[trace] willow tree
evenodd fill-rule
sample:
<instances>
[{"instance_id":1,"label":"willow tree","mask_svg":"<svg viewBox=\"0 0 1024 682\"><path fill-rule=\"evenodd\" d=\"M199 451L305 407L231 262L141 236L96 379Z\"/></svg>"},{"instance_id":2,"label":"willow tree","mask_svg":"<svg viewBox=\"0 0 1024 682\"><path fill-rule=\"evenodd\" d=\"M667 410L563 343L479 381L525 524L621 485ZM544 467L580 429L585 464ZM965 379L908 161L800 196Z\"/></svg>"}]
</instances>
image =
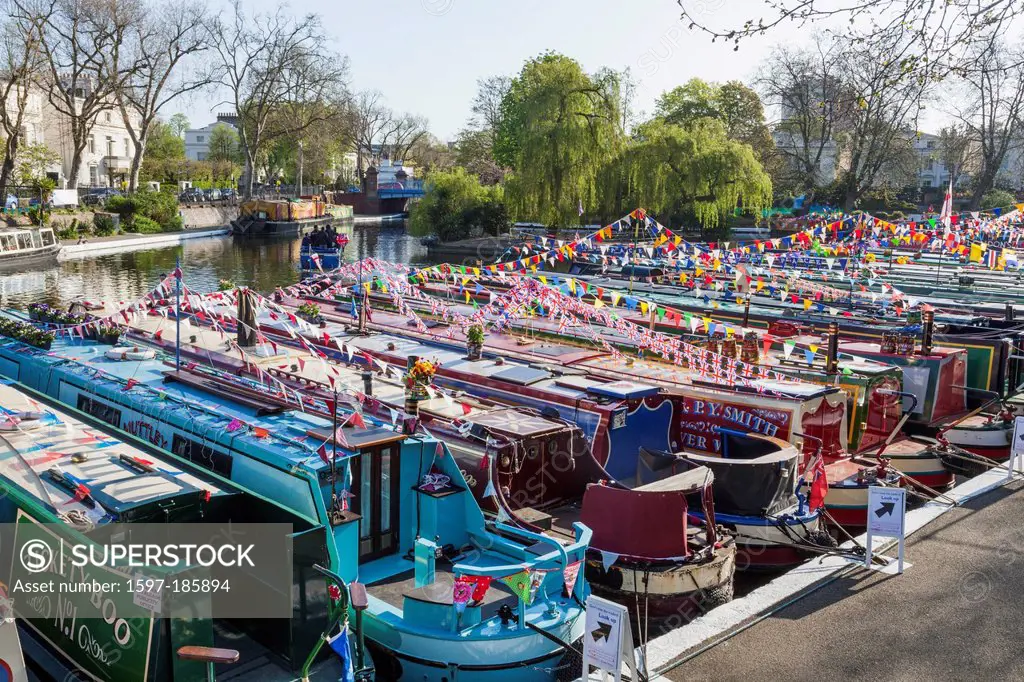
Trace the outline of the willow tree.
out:
<instances>
[{"instance_id":1,"label":"willow tree","mask_svg":"<svg viewBox=\"0 0 1024 682\"><path fill-rule=\"evenodd\" d=\"M640 127L632 140L604 170L601 177L608 197L621 196L626 205L641 206L654 213L670 213L691 212L704 227L714 228L738 207L757 215L772 203L772 183L753 149L747 144L730 139L723 123L713 119L702 119L685 128L656 119Z\"/></svg>"},{"instance_id":2,"label":"willow tree","mask_svg":"<svg viewBox=\"0 0 1024 682\"><path fill-rule=\"evenodd\" d=\"M502 102L494 149L498 164L514 169L506 179L507 198L514 216L555 225L579 223L581 206L585 211L598 203L597 175L618 150L623 138L620 113L620 75L610 70L588 75L576 61L562 55L549 53L529 61L512 83Z\"/></svg>"}]
</instances>

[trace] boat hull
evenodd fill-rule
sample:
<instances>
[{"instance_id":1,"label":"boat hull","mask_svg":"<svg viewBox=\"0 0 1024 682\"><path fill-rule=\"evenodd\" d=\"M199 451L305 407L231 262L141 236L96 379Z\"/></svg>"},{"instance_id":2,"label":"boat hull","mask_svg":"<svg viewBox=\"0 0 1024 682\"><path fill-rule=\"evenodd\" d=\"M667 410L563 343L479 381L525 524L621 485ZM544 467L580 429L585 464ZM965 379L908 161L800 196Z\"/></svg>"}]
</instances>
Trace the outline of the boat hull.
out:
<instances>
[{"instance_id":1,"label":"boat hull","mask_svg":"<svg viewBox=\"0 0 1024 682\"><path fill-rule=\"evenodd\" d=\"M713 559L702 563L672 563L661 566L621 560L605 569L600 557L587 560L586 576L594 593L627 606L633 620L647 623L655 632L664 632L682 625L714 608L731 600L733 595L733 578L736 566L736 545L730 541L715 551Z\"/></svg>"}]
</instances>

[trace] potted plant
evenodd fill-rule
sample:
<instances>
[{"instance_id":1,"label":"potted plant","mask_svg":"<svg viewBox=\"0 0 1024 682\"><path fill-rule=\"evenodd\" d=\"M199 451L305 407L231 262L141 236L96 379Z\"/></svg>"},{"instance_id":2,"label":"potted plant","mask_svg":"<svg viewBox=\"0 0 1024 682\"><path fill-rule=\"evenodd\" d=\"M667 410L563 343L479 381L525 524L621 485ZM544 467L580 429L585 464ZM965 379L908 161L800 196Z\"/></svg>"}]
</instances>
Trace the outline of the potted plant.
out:
<instances>
[{"instance_id":1,"label":"potted plant","mask_svg":"<svg viewBox=\"0 0 1024 682\"><path fill-rule=\"evenodd\" d=\"M218 291L228 291L236 289L237 285L232 280L226 279L220 279L218 285Z\"/></svg>"},{"instance_id":2,"label":"potted plant","mask_svg":"<svg viewBox=\"0 0 1024 682\"><path fill-rule=\"evenodd\" d=\"M470 360L478 360L481 358L484 338L484 329L482 324L476 323L470 326L466 332L467 358Z\"/></svg>"},{"instance_id":3,"label":"potted plant","mask_svg":"<svg viewBox=\"0 0 1024 682\"><path fill-rule=\"evenodd\" d=\"M308 322L317 324L322 321L321 314L321 310L319 306L310 302L304 302L297 309L298 316L304 319Z\"/></svg>"},{"instance_id":4,"label":"potted plant","mask_svg":"<svg viewBox=\"0 0 1024 682\"><path fill-rule=\"evenodd\" d=\"M427 388L431 383L436 372L436 368L430 361L411 358L406 374L402 377L405 388L406 398L406 412L414 415L418 413L418 403L428 398L429 394Z\"/></svg>"},{"instance_id":5,"label":"potted plant","mask_svg":"<svg viewBox=\"0 0 1024 682\"><path fill-rule=\"evenodd\" d=\"M113 326L101 326L96 333L97 342L106 344L117 345L122 331L118 328Z\"/></svg>"}]
</instances>

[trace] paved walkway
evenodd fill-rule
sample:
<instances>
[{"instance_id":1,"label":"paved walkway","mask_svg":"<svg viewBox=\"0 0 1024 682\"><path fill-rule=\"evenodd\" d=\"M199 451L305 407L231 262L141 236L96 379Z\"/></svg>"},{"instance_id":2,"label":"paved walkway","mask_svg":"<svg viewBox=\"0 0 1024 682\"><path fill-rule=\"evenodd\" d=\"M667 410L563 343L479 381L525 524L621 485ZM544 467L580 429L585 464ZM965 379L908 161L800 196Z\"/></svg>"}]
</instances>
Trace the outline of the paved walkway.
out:
<instances>
[{"instance_id":1,"label":"paved walkway","mask_svg":"<svg viewBox=\"0 0 1024 682\"><path fill-rule=\"evenodd\" d=\"M1024 680L1024 657L1020 656L1024 607L1024 493L1024 483L1019 482L989 492L942 516L908 540L907 560L913 564L902 576L888 576L857 569L665 674L666 679L682 682L770 679L774 682L822 680L906 681L957 680Z\"/></svg>"}]
</instances>

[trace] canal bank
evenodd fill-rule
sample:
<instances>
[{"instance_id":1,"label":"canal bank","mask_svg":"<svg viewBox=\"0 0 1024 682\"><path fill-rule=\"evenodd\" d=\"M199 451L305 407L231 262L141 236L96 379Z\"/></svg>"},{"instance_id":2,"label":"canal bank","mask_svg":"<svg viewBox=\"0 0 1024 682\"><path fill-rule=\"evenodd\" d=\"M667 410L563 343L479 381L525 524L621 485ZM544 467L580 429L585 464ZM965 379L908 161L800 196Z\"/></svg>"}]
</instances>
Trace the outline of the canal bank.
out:
<instances>
[{"instance_id":1,"label":"canal bank","mask_svg":"<svg viewBox=\"0 0 1024 682\"><path fill-rule=\"evenodd\" d=\"M141 250L171 246L191 240L223 236L230 232L225 226L204 229L185 230L171 233L149 234L139 234L129 233L100 237L93 237L82 241L72 240L63 241L59 259L87 257L121 252L131 250Z\"/></svg>"},{"instance_id":2,"label":"canal bank","mask_svg":"<svg viewBox=\"0 0 1024 682\"><path fill-rule=\"evenodd\" d=\"M912 564L902 576L867 571L857 565L818 575L809 588L747 617L746 621L700 647L688 647L686 629L714 627L717 609L692 624L649 644L648 663L667 680L748 680L769 670L778 680L843 679L885 680L1024 679L1024 665L1015 654L1017 619L1024 602L1019 586L1024 580L1024 530L1007 521L1024 515L1024 483L1020 480L1001 486L1005 474L991 473L960 486L962 505L936 513L907 540L907 560ZM778 580L815 573L815 563L809 564ZM920 523L911 511L908 515L908 529Z\"/></svg>"}]
</instances>

